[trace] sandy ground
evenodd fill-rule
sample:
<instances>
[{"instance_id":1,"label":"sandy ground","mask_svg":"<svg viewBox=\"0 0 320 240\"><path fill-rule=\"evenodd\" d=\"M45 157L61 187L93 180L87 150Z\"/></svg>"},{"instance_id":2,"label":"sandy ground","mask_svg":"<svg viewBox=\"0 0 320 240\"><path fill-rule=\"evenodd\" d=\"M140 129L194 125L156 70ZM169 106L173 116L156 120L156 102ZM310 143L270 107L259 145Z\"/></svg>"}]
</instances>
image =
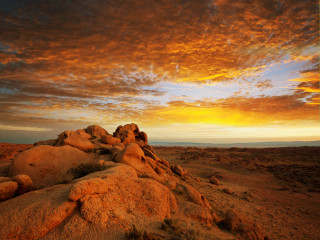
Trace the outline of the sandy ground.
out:
<instances>
[{"instance_id":1,"label":"sandy ground","mask_svg":"<svg viewBox=\"0 0 320 240\"><path fill-rule=\"evenodd\" d=\"M320 147L282 148L256 149L247 149L233 148L229 149L209 148L156 147L156 154L172 163L179 164L189 171L190 176L186 181L194 187L207 198L219 217L223 217L226 210L232 208L237 210L260 224L270 239L320 239ZM217 186L210 183L208 179L211 175L215 175L221 184ZM224 189L229 189L231 194L226 193Z\"/></svg>"},{"instance_id":2,"label":"sandy ground","mask_svg":"<svg viewBox=\"0 0 320 240\"><path fill-rule=\"evenodd\" d=\"M257 149L237 148L224 149L220 148L194 148L172 147L155 147L155 151L158 157L165 159L172 163L180 165L188 170L188 176L184 179L207 198L217 215L222 218L228 209L235 209L261 225L269 239L320 239L320 147L280 148ZM1 169L5 171L16 154L32 146L0 143L0 175ZM233 239L230 232L220 232L216 239ZM213 175L222 183L218 185L211 184L208 179ZM227 193L227 189L232 193Z\"/></svg>"}]
</instances>

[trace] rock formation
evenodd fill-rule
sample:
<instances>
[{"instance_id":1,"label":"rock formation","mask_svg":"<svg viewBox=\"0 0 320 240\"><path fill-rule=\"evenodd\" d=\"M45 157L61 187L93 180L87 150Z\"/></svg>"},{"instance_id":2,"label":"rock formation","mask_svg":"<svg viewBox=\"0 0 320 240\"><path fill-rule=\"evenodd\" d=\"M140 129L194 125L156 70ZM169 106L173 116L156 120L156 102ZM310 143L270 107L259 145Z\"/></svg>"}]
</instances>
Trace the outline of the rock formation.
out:
<instances>
[{"instance_id":1,"label":"rock formation","mask_svg":"<svg viewBox=\"0 0 320 240\"><path fill-rule=\"evenodd\" d=\"M5 239L124 239L125 233L133 225L143 228L156 225L165 220L175 217L184 219L208 226L212 226L218 220L206 198L193 187L186 182L188 175L187 171L178 165L170 165L168 161L158 158L152 147L148 145L146 132L141 132L136 124L128 124L117 128L113 135L109 135L103 128L95 125L87 127L86 130L66 131L60 134L57 140L43 141L35 146L17 155L11 163L9 177L0 177L0 208L0 236ZM97 171L76 179L65 179L70 173L83 170L86 166L94 169L98 166ZM230 231L240 232L233 214L227 213L224 224ZM257 232L259 228L254 228L250 225L247 229ZM258 231L256 235L258 240L262 233ZM34 187L39 190L31 191ZM248 233L251 238L252 233Z\"/></svg>"}]
</instances>

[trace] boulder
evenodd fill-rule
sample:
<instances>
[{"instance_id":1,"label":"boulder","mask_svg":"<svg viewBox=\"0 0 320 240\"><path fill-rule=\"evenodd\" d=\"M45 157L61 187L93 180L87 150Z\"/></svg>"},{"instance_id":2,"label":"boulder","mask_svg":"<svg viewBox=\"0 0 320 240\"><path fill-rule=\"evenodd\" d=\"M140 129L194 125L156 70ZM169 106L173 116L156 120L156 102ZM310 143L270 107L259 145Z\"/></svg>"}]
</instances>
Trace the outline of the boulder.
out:
<instances>
[{"instance_id":1,"label":"boulder","mask_svg":"<svg viewBox=\"0 0 320 240\"><path fill-rule=\"evenodd\" d=\"M94 144L91 142L86 138L78 134L77 132L73 131L65 131L59 135L58 140L56 144L56 146L60 146L69 145L79 149L86 152L90 151L94 149Z\"/></svg>"},{"instance_id":2,"label":"boulder","mask_svg":"<svg viewBox=\"0 0 320 240\"><path fill-rule=\"evenodd\" d=\"M26 175L22 174L12 177L14 178L12 179L18 183L18 188L16 192L17 195L20 195L30 191L33 189L33 183L30 177Z\"/></svg>"},{"instance_id":3,"label":"boulder","mask_svg":"<svg viewBox=\"0 0 320 240\"><path fill-rule=\"evenodd\" d=\"M119 137L121 141L121 143L123 143L124 145L128 145L129 143L133 143L135 142L135 138L134 133L130 130L124 130L126 131L122 131L119 133Z\"/></svg>"},{"instance_id":4,"label":"boulder","mask_svg":"<svg viewBox=\"0 0 320 240\"><path fill-rule=\"evenodd\" d=\"M187 174L187 170L182 168L180 165L177 165L175 164L171 166L171 170L175 173L179 175L179 176L183 176Z\"/></svg>"},{"instance_id":5,"label":"boulder","mask_svg":"<svg viewBox=\"0 0 320 240\"><path fill-rule=\"evenodd\" d=\"M220 185L220 181L214 176L211 176L209 179L210 182L216 185Z\"/></svg>"},{"instance_id":6,"label":"boulder","mask_svg":"<svg viewBox=\"0 0 320 240\"><path fill-rule=\"evenodd\" d=\"M145 132L141 131L138 136L135 137L135 140L137 144L141 147L143 147L148 144L147 134Z\"/></svg>"},{"instance_id":7,"label":"boulder","mask_svg":"<svg viewBox=\"0 0 320 240\"><path fill-rule=\"evenodd\" d=\"M196 189L189 185L182 183L178 183L180 184L177 184L176 190L179 194L183 194L189 200L197 204L206 208L211 209L211 207L209 203L205 197L199 193Z\"/></svg>"},{"instance_id":8,"label":"boulder","mask_svg":"<svg viewBox=\"0 0 320 240\"><path fill-rule=\"evenodd\" d=\"M56 139L48 139L50 140L39 141L35 143L34 142L34 146L44 145L48 145L52 146L56 145L56 144L58 140Z\"/></svg>"},{"instance_id":9,"label":"boulder","mask_svg":"<svg viewBox=\"0 0 320 240\"><path fill-rule=\"evenodd\" d=\"M155 160L157 159L156 155L150 150L147 148L142 148L143 152L144 152L145 156L147 156Z\"/></svg>"},{"instance_id":10,"label":"boulder","mask_svg":"<svg viewBox=\"0 0 320 240\"><path fill-rule=\"evenodd\" d=\"M108 132L103 128L97 125L92 125L87 127L86 132L92 136L95 137L102 138L100 137L104 136L108 135Z\"/></svg>"},{"instance_id":11,"label":"boulder","mask_svg":"<svg viewBox=\"0 0 320 240\"><path fill-rule=\"evenodd\" d=\"M243 216L239 213L234 210L231 209L226 212L225 218L222 223L226 229L227 229L234 233L239 233L244 239L249 240L264 240L265 236L259 224L255 223L248 219Z\"/></svg>"},{"instance_id":12,"label":"boulder","mask_svg":"<svg viewBox=\"0 0 320 240\"><path fill-rule=\"evenodd\" d=\"M121 151L116 155L114 161L119 163L123 163L133 167L135 169L139 172L142 173L151 173L156 174L152 168L149 164L147 164L144 153L138 144L134 143L130 143Z\"/></svg>"},{"instance_id":13,"label":"boulder","mask_svg":"<svg viewBox=\"0 0 320 240\"><path fill-rule=\"evenodd\" d=\"M177 204L174 196L169 189L156 181L151 179L139 178L121 174L113 173L108 174L102 179L96 178L86 179L75 184L72 188L69 195L69 199L73 201L79 201L81 215L86 220L91 223L105 227L109 224L115 222L121 222L125 225L136 222L139 218L148 219L156 219L161 221L166 218L170 217L172 213L177 212Z\"/></svg>"},{"instance_id":14,"label":"boulder","mask_svg":"<svg viewBox=\"0 0 320 240\"><path fill-rule=\"evenodd\" d=\"M91 154L87 154L80 150L76 148L70 146L54 147L46 145L42 145L31 148L23 152L16 156L12 162L10 169L9 176L15 176L19 174L26 174L31 178L35 188L39 188L49 186L51 186L60 182L62 177L66 174L69 169L78 165L82 163L88 163L93 162L93 157Z\"/></svg>"},{"instance_id":15,"label":"boulder","mask_svg":"<svg viewBox=\"0 0 320 240\"><path fill-rule=\"evenodd\" d=\"M118 148L124 149L125 147L126 146L122 143L116 143L111 146L113 147L120 147Z\"/></svg>"},{"instance_id":16,"label":"boulder","mask_svg":"<svg viewBox=\"0 0 320 240\"><path fill-rule=\"evenodd\" d=\"M208 226L211 226L213 223L213 219L209 209L207 208L205 208L196 204L188 202L184 202L182 205L184 215L193 220L204 224Z\"/></svg>"},{"instance_id":17,"label":"boulder","mask_svg":"<svg viewBox=\"0 0 320 240\"><path fill-rule=\"evenodd\" d=\"M14 181L5 181L0 183L0 201L4 201L9 199L13 197L14 197L15 193L18 188L18 183Z\"/></svg>"},{"instance_id":18,"label":"boulder","mask_svg":"<svg viewBox=\"0 0 320 240\"><path fill-rule=\"evenodd\" d=\"M110 135L105 135L107 136L103 136L102 135L101 140L103 143L112 145L114 144L121 143L121 140L118 138L116 138Z\"/></svg>"},{"instance_id":19,"label":"boulder","mask_svg":"<svg viewBox=\"0 0 320 240\"><path fill-rule=\"evenodd\" d=\"M82 137L87 139L91 139L93 137L91 135L87 133L84 129L79 129L75 132L77 133Z\"/></svg>"},{"instance_id":20,"label":"boulder","mask_svg":"<svg viewBox=\"0 0 320 240\"><path fill-rule=\"evenodd\" d=\"M48 188L30 192L4 202L0 203L0 233L1 239L19 239L23 240L32 239L39 239L51 230L63 222L76 209L77 205L75 202L68 201L68 193L70 189L70 185L58 185ZM15 181L14 184L18 185Z\"/></svg>"},{"instance_id":21,"label":"boulder","mask_svg":"<svg viewBox=\"0 0 320 240\"><path fill-rule=\"evenodd\" d=\"M121 138L119 136L122 131L126 131L128 130L133 132L134 134L134 136L139 136L140 131L138 126L136 125L138 124L130 123L132 124L127 124L123 126L122 125L118 126L116 130L113 134L114 138L115 137Z\"/></svg>"}]
</instances>

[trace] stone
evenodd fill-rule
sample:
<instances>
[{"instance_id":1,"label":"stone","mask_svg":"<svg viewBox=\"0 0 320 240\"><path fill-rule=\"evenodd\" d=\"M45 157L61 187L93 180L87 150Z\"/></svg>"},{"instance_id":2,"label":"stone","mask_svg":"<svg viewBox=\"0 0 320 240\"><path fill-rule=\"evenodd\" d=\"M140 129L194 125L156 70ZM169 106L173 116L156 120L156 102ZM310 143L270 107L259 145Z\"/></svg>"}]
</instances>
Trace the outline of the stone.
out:
<instances>
[{"instance_id":1,"label":"stone","mask_svg":"<svg viewBox=\"0 0 320 240\"><path fill-rule=\"evenodd\" d=\"M216 185L220 185L220 181L214 176L211 176L209 179L210 182Z\"/></svg>"},{"instance_id":2,"label":"stone","mask_svg":"<svg viewBox=\"0 0 320 240\"><path fill-rule=\"evenodd\" d=\"M147 135L145 132L141 131L138 136L135 137L135 140L137 144L141 147L143 147L148 144L148 140Z\"/></svg>"},{"instance_id":3,"label":"stone","mask_svg":"<svg viewBox=\"0 0 320 240\"><path fill-rule=\"evenodd\" d=\"M232 193L230 189L226 188L222 189L222 191L228 194L231 194Z\"/></svg>"},{"instance_id":4,"label":"stone","mask_svg":"<svg viewBox=\"0 0 320 240\"><path fill-rule=\"evenodd\" d=\"M87 127L86 132L92 136L95 137L101 138L103 136L109 135L107 131L103 128L97 125L92 125Z\"/></svg>"},{"instance_id":5,"label":"stone","mask_svg":"<svg viewBox=\"0 0 320 240\"><path fill-rule=\"evenodd\" d=\"M87 133L84 129L79 129L75 132L77 133L82 137L87 139L91 139L93 137L91 135Z\"/></svg>"},{"instance_id":6,"label":"stone","mask_svg":"<svg viewBox=\"0 0 320 240\"><path fill-rule=\"evenodd\" d=\"M183 176L187 174L187 170L185 168L185 170L179 165L174 164L174 165L171 166L171 169L172 171L180 176Z\"/></svg>"},{"instance_id":7,"label":"stone","mask_svg":"<svg viewBox=\"0 0 320 240\"><path fill-rule=\"evenodd\" d=\"M103 143L112 145L114 144L121 143L121 140L118 138L116 138L110 135L105 135L107 136L103 136L102 135L101 140Z\"/></svg>"},{"instance_id":8,"label":"stone","mask_svg":"<svg viewBox=\"0 0 320 240\"><path fill-rule=\"evenodd\" d=\"M89 163L93 162L93 155L86 153L76 148L69 146L55 147L46 145L42 145L31 148L23 152L16 156L12 162L10 169L9 176L15 176L21 174L27 175L31 178L35 188L40 188L44 187L51 186L60 182L62 177L66 174L69 169L83 163Z\"/></svg>"},{"instance_id":9,"label":"stone","mask_svg":"<svg viewBox=\"0 0 320 240\"><path fill-rule=\"evenodd\" d=\"M67 197L71 185L57 185L50 188L43 189L26 193L18 197L0 203L0 239L39 239L45 235L68 218L77 207L77 203L69 201ZM17 185L17 182L13 182Z\"/></svg>"},{"instance_id":10,"label":"stone","mask_svg":"<svg viewBox=\"0 0 320 240\"><path fill-rule=\"evenodd\" d=\"M259 224L255 223L248 219L243 216L239 213L234 210L231 209L226 212L225 219L224 218L223 223L224 227L234 233L239 233L244 239L249 240L264 240L265 236Z\"/></svg>"},{"instance_id":11,"label":"stone","mask_svg":"<svg viewBox=\"0 0 320 240\"><path fill-rule=\"evenodd\" d=\"M73 186L69 194L69 200L73 201L77 201L81 198L86 195L100 194L105 193L108 191L109 187L106 181L105 181L100 178L92 178L78 182L74 185Z\"/></svg>"},{"instance_id":12,"label":"stone","mask_svg":"<svg viewBox=\"0 0 320 240\"><path fill-rule=\"evenodd\" d=\"M150 157L155 160L157 159L156 155L150 150L147 148L142 148L143 151L145 155L146 156Z\"/></svg>"},{"instance_id":13,"label":"stone","mask_svg":"<svg viewBox=\"0 0 320 240\"><path fill-rule=\"evenodd\" d=\"M14 198L15 193L18 188L18 183L14 181L5 181L0 183L0 201L4 201L12 198L13 196Z\"/></svg>"},{"instance_id":14,"label":"stone","mask_svg":"<svg viewBox=\"0 0 320 240\"><path fill-rule=\"evenodd\" d=\"M124 149L125 147L126 146L122 143L116 143L111 146L113 147L120 147L118 148Z\"/></svg>"},{"instance_id":15,"label":"stone","mask_svg":"<svg viewBox=\"0 0 320 240\"><path fill-rule=\"evenodd\" d=\"M31 179L28 175L22 174L12 177L14 178L12 179L18 183L18 188L16 192L17 195L20 195L30 191L33 189L33 183Z\"/></svg>"},{"instance_id":16,"label":"stone","mask_svg":"<svg viewBox=\"0 0 320 240\"><path fill-rule=\"evenodd\" d=\"M60 146L69 145L79 149L86 152L90 151L94 149L94 144L91 142L86 138L78 134L77 132L73 131L65 131L59 135L58 140L56 144L56 146Z\"/></svg>"},{"instance_id":17,"label":"stone","mask_svg":"<svg viewBox=\"0 0 320 240\"><path fill-rule=\"evenodd\" d=\"M130 143L134 143L135 142L135 138L134 133L130 130L124 130L126 131L122 131L119 133L119 137L120 139L122 144L127 145Z\"/></svg>"},{"instance_id":18,"label":"stone","mask_svg":"<svg viewBox=\"0 0 320 240\"><path fill-rule=\"evenodd\" d=\"M211 207L209 203L205 197L196 190L196 189L189 185L182 183L178 183L180 184L177 184L176 190L179 194L183 194L184 195L191 201L197 204L206 208L211 209Z\"/></svg>"},{"instance_id":19,"label":"stone","mask_svg":"<svg viewBox=\"0 0 320 240\"><path fill-rule=\"evenodd\" d=\"M156 174L152 168L147 162L145 158L144 153L138 144L134 143L130 143L121 151L116 155L114 161L118 163L123 163L133 167L135 169L139 172L142 173L151 173Z\"/></svg>"},{"instance_id":20,"label":"stone","mask_svg":"<svg viewBox=\"0 0 320 240\"><path fill-rule=\"evenodd\" d=\"M122 131L126 131L128 130L133 132L134 134L134 136L139 136L140 131L138 126L136 125L138 124L130 123L132 124L127 124L123 126L122 125L118 126L116 130L113 134L114 137L120 138L120 134Z\"/></svg>"}]
</instances>

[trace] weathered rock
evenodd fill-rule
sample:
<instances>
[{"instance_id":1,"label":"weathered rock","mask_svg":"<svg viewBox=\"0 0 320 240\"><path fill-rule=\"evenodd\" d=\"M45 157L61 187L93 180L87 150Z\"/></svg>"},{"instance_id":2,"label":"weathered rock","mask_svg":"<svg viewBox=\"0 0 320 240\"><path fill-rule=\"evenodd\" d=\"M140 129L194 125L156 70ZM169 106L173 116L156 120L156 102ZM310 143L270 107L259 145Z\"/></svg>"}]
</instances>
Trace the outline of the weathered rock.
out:
<instances>
[{"instance_id":1,"label":"weathered rock","mask_svg":"<svg viewBox=\"0 0 320 240\"><path fill-rule=\"evenodd\" d=\"M121 141L124 145L128 145L129 143L133 143L135 142L135 138L134 133L130 130L124 130L126 131L121 131L119 134L119 139L120 137Z\"/></svg>"},{"instance_id":2,"label":"weathered rock","mask_svg":"<svg viewBox=\"0 0 320 240\"><path fill-rule=\"evenodd\" d=\"M87 139L88 138L83 137L76 132L74 131L65 131L59 135L56 145L57 146L69 145L79 149L86 152L90 151L94 149L94 144Z\"/></svg>"},{"instance_id":3,"label":"weathered rock","mask_svg":"<svg viewBox=\"0 0 320 240\"><path fill-rule=\"evenodd\" d=\"M143 147L148 144L148 140L147 135L145 132L141 131L138 136L135 137L135 140L137 144L141 147Z\"/></svg>"},{"instance_id":4,"label":"weathered rock","mask_svg":"<svg viewBox=\"0 0 320 240\"><path fill-rule=\"evenodd\" d=\"M116 138L110 135L105 135L107 136L103 136L102 135L101 140L103 143L112 145L114 144L121 143L121 140L118 138Z\"/></svg>"},{"instance_id":5,"label":"weathered rock","mask_svg":"<svg viewBox=\"0 0 320 240\"><path fill-rule=\"evenodd\" d=\"M67 194L69 192L70 186L66 185L59 185L48 188L30 192L4 202L0 203L0 239L22 239L20 240L39 239L52 229L57 226L70 215L77 206L75 202L68 201ZM16 185L19 185L15 182Z\"/></svg>"},{"instance_id":6,"label":"weathered rock","mask_svg":"<svg viewBox=\"0 0 320 240\"><path fill-rule=\"evenodd\" d=\"M184 202L183 207L184 208L183 211L184 215L191 219L207 225L210 226L213 224L213 219L209 209L189 202Z\"/></svg>"},{"instance_id":7,"label":"weathered rock","mask_svg":"<svg viewBox=\"0 0 320 240\"><path fill-rule=\"evenodd\" d=\"M146 156L150 157L155 160L157 159L156 155L150 150L147 148L142 148L143 151L145 155Z\"/></svg>"},{"instance_id":8,"label":"weathered rock","mask_svg":"<svg viewBox=\"0 0 320 240\"><path fill-rule=\"evenodd\" d=\"M226 213L224 221L223 219L223 223L224 227L234 233L238 233L241 234L244 239L249 240L264 240L265 235L264 234L259 224L255 223L233 210L229 210Z\"/></svg>"},{"instance_id":9,"label":"weathered rock","mask_svg":"<svg viewBox=\"0 0 320 240\"><path fill-rule=\"evenodd\" d=\"M157 166L154 168L154 169L157 174L159 175L163 175L165 172L163 169Z\"/></svg>"},{"instance_id":10,"label":"weathered rock","mask_svg":"<svg viewBox=\"0 0 320 240\"><path fill-rule=\"evenodd\" d=\"M150 145L146 144L143 148L150 150L152 153L155 153L153 147Z\"/></svg>"},{"instance_id":11,"label":"weathered rock","mask_svg":"<svg viewBox=\"0 0 320 240\"><path fill-rule=\"evenodd\" d=\"M61 177L65 175L69 169L82 163L86 163L93 162L93 157L91 154L87 154L80 150L71 146L55 147L44 145L34 147L23 152L16 156L12 163L10 170L9 176L15 176L19 174L26 174L31 178L35 188L39 188L49 186L59 183L61 181Z\"/></svg>"},{"instance_id":12,"label":"weathered rock","mask_svg":"<svg viewBox=\"0 0 320 240\"><path fill-rule=\"evenodd\" d=\"M176 191L181 194L185 195L189 200L193 202L209 209L211 209L211 207L209 203L205 197L199 193L196 189L189 185L180 183L178 185L177 183Z\"/></svg>"},{"instance_id":13,"label":"weathered rock","mask_svg":"<svg viewBox=\"0 0 320 240\"><path fill-rule=\"evenodd\" d=\"M105 193L109 190L109 187L106 181L105 181L100 178L89 178L91 179L84 180L76 183L72 188L69 194L69 199L72 201L76 201L86 195L100 194Z\"/></svg>"},{"instance_id":14,"label":"weathered rock","mask_svg":"<svg viewBox=\"0 0 320 240\"><path fill-rule=\"evenodd\" d=\"M115 157L114 161L119 163L123 163L133 167L135 169L139 172L142 173L146 173L146 172L155 174L154 170L147 163L143 152L139 145L135 143L131 143L126 146L126 148L119 152Z\"/></svg>"},{"instance_id":15,"label":"weathered rock","mask_svg":"<svg viewBox=\"0 0 320 240\"><path fill-rule=\"evenodd\" d=\"M231 194L232 193L230 189L226 188L222 189L222 191L228 194Z\"/></svg>"},{"instance_id":16,"label":"weathered rock","mask_svg":"<svg viewBox=\"0 0 320 240\"><path fill-rule=\"evenodd\" d=\"M84 129L79 129L75 132L77 133L82 137L87 139L91 139L93 137L91 135L87 133Z\"/></svg>"},{"instance_id":17,"label":"weathered rock","mask_svg":"<svg viewBox=\"0 0 320 240\"><path fill-rule=\"evenodd\" d=\"M9 199L13 197L14 197L15 193L18 188L18 183L14 181L5 181L0 183L0 201L4 201Z\"/></svg>"},{"instance_id":18,"label":"weathered rock","mask_svg":"<svg viewBox=\"0 0 320 240\"><path fill-rule=\"evenodd\" d=\"M26 175L22 174L12 177L14 178L12 179L18 183L18 188L16 192L17 195L20 195L30 191L33 189L33 183L30 177Z\"/></svg>"},{"instance_id":19,"label":"weathered rock","mask_svg":"<svg viewBox=\"0 0 320 240\"><path fill-rule=\"evenodd\" d=\"M220 181L214 176L211 176L209 179L210 182L216 185L220 185Z\"/></svg>"},{"instance_id":20,"label":"weathered rock","mask_svg":"<svg viewBox=\"0 0 320 240\"><path fill-rule=\"evenodd\" d=\"M179 175L179 176L183 176L187 174L187 170L182 168L180 165L177 165L175 164L171 166L171 170L175 173Z\"/></svg>"},{"instance_id":21,"label":"weathered rock","mask_svg":"<svg viewBox=\"0 0 320 240\"><path fill-rule=\"evenodd\" d=\"M160 163L168 168L170 168L170 166L169 162L163 159L159 159L159 161Z\"/></svg>"},{"instance_id":22,"label":"weathered rock","mask_svg":"<svg viewBox=\"0 0 320 240\"><path fill-rule=\"evenodd\" d=\"M86 132L92 136L100 138L103 136L109 135L108 134L108 132L103 128L97 125L92 125L87 127Z\"/></svg>"},{"instance_id":23,"label":"weathered rock","mask_svg":"<svg viewBox=\"0 0 320 240\"><path fill-rule=\"evenodd\" d=\"M108 222L119 221L127 224L138 220L134 219L141 218L156 219L161 220L170 217L172 213L177 211L177 205L175 197L168 189L168 188L151 179L129 178L121 176L114 176L105 179L107 185L105 185L106 190L104 194L92 195L86 195L81 198L81 215L88 221L95 224L106 226Z\"/></svg>"},{"instance_id":24,"label":"weathered rock","mask_svg":"<svg viewBox=\"0 0 320 240\"><path fill-rule=\"evenodd\" d=\"M128 130L133 132L134 134L134 136L139 136L140 131L137 125L138 124L130 123L132 124L127 124L123 126L122 125L118 126L116 130L113 134L114 137L120 138L120 134L122 131L126 131Z\"/></svg>"},{"instance_id":25,"label":"weathered rock","mask_svg":"<svg viewBox=\"0 0 320 240\"><path fill-rule=\"evenodd\" d=\"M35 143L34 142L34 146L46 145L55 146L58 140L56 139L48 139L50 140L39 141Z\"/></svg>"},{"instance_id":26,"label":"weathered rock","mask_svg":"<svg viewBox=\"0 0 320 240\"><path fill-rule=\"evenodd\" d=\"M126 148L124 147L126 146L122 143L116 143L111 146L113 147L120 147L122 149Z\"/></svg>"},{"instance_id":27,"label":"weathered rock","mask_svg":"<svg viewBox=\"0 0 320 240\"><path fill-rule=\"evenodd\" d=\"M5 182L11 181L14 179L7 177L0 177L0 183Z\"/></svg>"}]
</instances>

